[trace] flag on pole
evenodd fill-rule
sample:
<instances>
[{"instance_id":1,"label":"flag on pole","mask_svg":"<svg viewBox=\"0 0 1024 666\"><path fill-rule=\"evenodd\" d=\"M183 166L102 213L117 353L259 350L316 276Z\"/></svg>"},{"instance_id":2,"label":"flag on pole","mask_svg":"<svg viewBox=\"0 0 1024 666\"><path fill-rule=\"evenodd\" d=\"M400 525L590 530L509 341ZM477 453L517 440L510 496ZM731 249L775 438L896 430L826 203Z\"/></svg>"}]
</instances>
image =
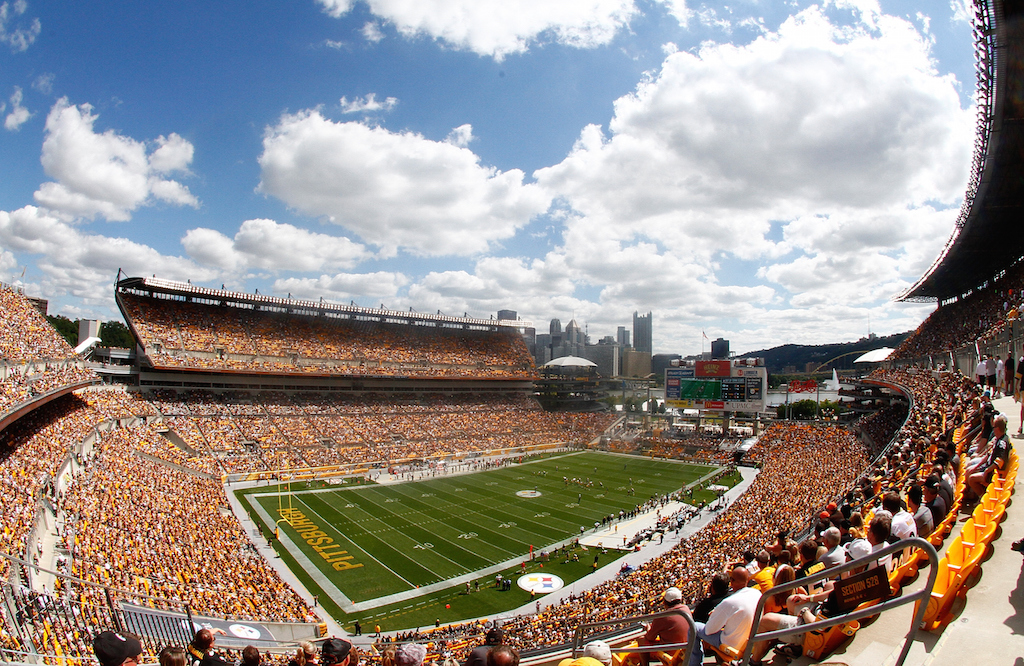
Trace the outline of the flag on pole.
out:
<instances>
[{"instance_id":1,"label":"flag on pole","mask_svg":"<svg viewBox=\"0 0 1024 666\"><path fill-rule=\"evenodd\" d=\"M703 339L705 339L709 340L709 339L705 332L702 329L702 333Z\"/></svg>"}]
</instances>

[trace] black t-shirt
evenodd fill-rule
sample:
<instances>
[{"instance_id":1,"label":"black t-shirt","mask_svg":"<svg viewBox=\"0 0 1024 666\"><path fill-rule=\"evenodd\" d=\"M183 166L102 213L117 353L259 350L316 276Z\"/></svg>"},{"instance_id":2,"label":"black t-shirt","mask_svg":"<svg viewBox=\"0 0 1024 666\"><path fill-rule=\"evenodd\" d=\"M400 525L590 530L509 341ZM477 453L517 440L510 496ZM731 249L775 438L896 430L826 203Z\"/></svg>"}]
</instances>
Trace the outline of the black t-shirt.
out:
<instances>
[{"instance_id":1,"label":"black t-shirt","mask_svg":"<svg viewBox=\"0 0 1024 666\"><path fill-rule=\"evenodd\" d=\"M933 518L933 525L938 526L945 518L948 511L948 507L941 494L937 494L935 498L927 503L928 508L931 510Z\"/></svg>"},{"instance_id":2,"label":"black t-shirt","mask_svg":"<svg viewBox=\"0 0 1024 666\"><path fill-rule=\"evenodd\" d=\"M1000 461L999 470L1006 470L1009 459L1011 444L1005 434L993 442L988 461L987 466L990 466Z\"/></svg>"},{"instance_id":3,"label":"black t-shirt","mask_svg":"<svg viewBox=\"0 0 1024 666\"><path fill-rule=\"evenodd\" d=\"M714 609L728 594L714 596L710 596L701 601L695 608L692 613L694 621L706 623L711 613Z\"/></svg>"},{"instance_id":4,"label":"black t-shirt","mask_svg":"<svg viewBox=\"0 0 1024 666\"><path fill-rule=\"evenodd\" d=\"M800 567L796 572L796 578L801 579L823 571L826 567L824 563L819 561L815 561Z\"/></svg>"}]
</instances>

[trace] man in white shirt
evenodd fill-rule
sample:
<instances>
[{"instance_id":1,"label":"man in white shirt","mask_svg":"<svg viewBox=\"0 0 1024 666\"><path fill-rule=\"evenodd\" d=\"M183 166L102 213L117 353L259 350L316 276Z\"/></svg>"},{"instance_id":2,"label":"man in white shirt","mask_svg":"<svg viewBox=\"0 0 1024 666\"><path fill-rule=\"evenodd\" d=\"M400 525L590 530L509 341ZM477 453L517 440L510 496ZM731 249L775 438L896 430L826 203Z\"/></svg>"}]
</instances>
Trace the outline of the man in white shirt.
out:
<instances>
[{"instance_id":1,"label":"man in white shirt","mask_svg":"<svg viewBox=\"0 0 1024 666\"><path fill-rule=\"evenodd\" d=\"M902 507L899 494L893 492L889 492L884 495L882 501L883 508L891 514L891 535L901 540L918 536L914 516Z\"/></svg>"},{"instance_id":2,"label":"man in white shirt","mask_svg":"<svg viewBox=\"0 0 1024 666\"><path fill-rule=\"evenodd\" d=\"M745 649L757 604L761 596L757 588L747 586L750 574L745 567L740 566L733 569L730 575L730 585L733 592L719 603L712 612L707 623L695 622L697 637L716 647L727 646L740 651ZM689 666L701 666L704 657L702 644L699 639L694 646Z\"/></svg>"}]
</instances>

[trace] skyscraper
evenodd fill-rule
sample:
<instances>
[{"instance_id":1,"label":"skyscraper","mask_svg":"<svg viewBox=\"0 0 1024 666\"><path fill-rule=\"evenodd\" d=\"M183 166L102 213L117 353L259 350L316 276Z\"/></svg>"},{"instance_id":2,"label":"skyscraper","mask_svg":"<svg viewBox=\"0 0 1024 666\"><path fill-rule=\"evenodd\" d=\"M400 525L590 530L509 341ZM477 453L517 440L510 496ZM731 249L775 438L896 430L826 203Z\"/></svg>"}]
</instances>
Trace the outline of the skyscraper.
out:
<instances>
[{"instance_id":1,"label":"skyscraper","mask_svg":"<svg viewBox=\"0 0 1024 666\"><path fill-rule=\"evenodd\" d=\"M635 311L633 315L633 343L634 349L638 352L652 353L652 313L649 312L645 315L640 315Z\"/></svg>"},{"instance_id":2,"label":"skyscraper","mask_svg":"<svg viewBox=\"0 0 1024 666\"><path fill-rule=\"evenodd\" d=\"M630 334L624 325L617 328L617 344L623 347L630 347Z\"/></svg>"}]
</instances>

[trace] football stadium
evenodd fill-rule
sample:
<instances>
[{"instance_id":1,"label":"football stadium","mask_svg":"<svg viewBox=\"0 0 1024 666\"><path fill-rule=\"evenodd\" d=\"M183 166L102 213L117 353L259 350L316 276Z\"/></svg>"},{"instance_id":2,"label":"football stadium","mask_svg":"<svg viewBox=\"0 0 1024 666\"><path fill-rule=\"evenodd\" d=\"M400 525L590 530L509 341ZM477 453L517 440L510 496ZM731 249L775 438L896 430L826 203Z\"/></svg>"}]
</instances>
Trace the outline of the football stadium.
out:
<instances>
[{"instance_id":1,"label":"football stadium","mask_svg":"<svg viewBox=\"0 0 1024 666\"><path fill-rule=\"evenodd\" d=\"M931 267L900 299L936 302L936 310L886 359L842 394L859 408L856 421L760 419L742 445L722 427L678 440L653 427L628 437L623 413L543 410L536 395L539 372L521 336L527 322L389 310L206 288L160 278L118 274L113 295L136 344L132 368L103 368L67 343L20 288L0 286L0 456L2 500L0 662L68 666L96 663L93 640L104 630L136 635L140 647L126 662L162 663L161 650L188 646L198 664L213 634L217 652L230 662L255 645L269 664L290 664L299 655L341 650L352 665L464 664L481 645L490 663L555 664L570 658L576 666L708 663L784 663L903 664L1020 662L1024 609L1019 580L1024 519L1011 503L1020 461L1011 440L1021 432L1024 410L1017 406L1024 360L1024 239L1014 234L1023 212L1024 5L1006 0L978 0L971 5L976 50L978 119L972 175L953 234Z\"/></svg>"}]
</instances>

